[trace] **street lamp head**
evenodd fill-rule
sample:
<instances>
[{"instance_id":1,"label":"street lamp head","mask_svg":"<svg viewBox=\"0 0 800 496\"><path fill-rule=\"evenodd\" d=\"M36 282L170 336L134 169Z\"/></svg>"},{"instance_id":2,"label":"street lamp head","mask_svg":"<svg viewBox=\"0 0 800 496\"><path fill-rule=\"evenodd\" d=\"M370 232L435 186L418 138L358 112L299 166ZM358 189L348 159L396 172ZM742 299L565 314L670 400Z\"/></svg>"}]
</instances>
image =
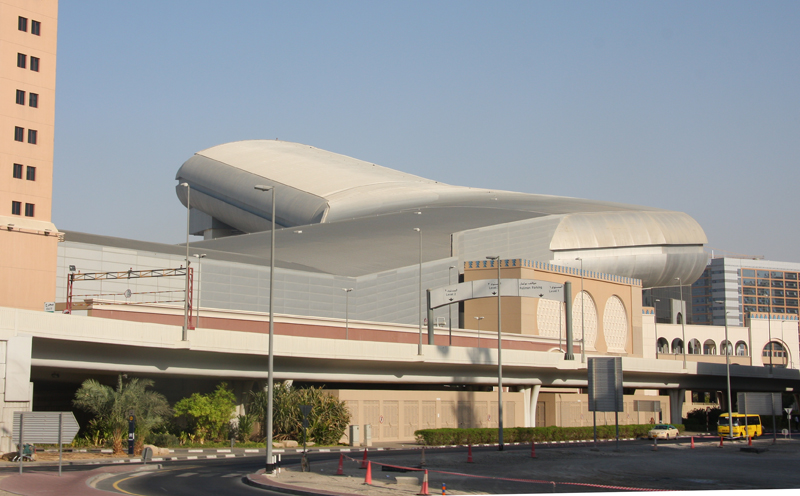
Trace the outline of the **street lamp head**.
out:
<instances>
[{"instance_id":1,"label":"street lamp head","mask_svg":"<svg viewBox=\"0 0 800 496\"><path fill-rule=\"evenodd\" d=\"M417 232L421 232L420 228L413 228L413 231Z\"/></svg>"},{"instance_id":2,"label":"street lamp head","mask_svg":"<svg viewBox=\"0 0 800 496\"><path fill-rule=\"evenodd\" d=\"M187 182L183 182L178 185L184 187L189 187L189 184Z\"/></svg>"},{"instance_id":3,"label":"street lamp head","mask_svg":"<svg viewBox=\"0 0 800 496\"><path fill-rule=\"evenodd\" d=\"M193 254L194 257L200 258L204 258L208 255L206 254Z\"/></svg>"},{"instance_id":4,"label":"street lamp head","mask_svg":"<svg viewBox=\"0 0 800 496\"><path fill-rule=\"evenodd\" d=\"M493 260L497 260L501 257L497 256L486 256L486 259Z\"/></svg>"},{"instance_id":5,"label":"street lamp head","mask_svg":"<svg viewBox=\"0 0 800 496\"><path fill-rule=\"evenodd\" d=\"M254 189L261 191L269 191L274 189L274 186L260 185L256 185L255 184Z\"/></svg>"},{"instance_id":6,"label":"street lamp head","mask_svg":"<svg viewBox=\"0 0 800 496\"><path fill-rule=\"evenodd\" d=\"M475 316L474 319L479 320L481 320L485 318L482 316L478 317L480 316Z\"/></svg>"},{"instance_id":7,"label":"street lamp head","mask_svg":"<svg viewBox=\"0 0 800 496\"><path fill-rule=\"evenodd\" d=\"M353 288L342 288L342 290L346 292L350 292L353 291Z\"/></svg>"}]
</instances>

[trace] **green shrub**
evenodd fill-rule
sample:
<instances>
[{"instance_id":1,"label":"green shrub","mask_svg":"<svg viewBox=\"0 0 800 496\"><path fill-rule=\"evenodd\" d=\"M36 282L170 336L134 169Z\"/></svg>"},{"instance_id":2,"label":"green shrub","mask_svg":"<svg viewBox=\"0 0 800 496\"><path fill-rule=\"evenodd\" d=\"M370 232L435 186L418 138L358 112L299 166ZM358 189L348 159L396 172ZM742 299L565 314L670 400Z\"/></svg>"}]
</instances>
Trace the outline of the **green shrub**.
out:
<instances>
[{"instance_id":1,"label":"green shrub","mask_svg":"<svg viewBox=\"0 0 800 496\"><path fill-rule=\"evenodd\" d=\"M151 444L160 447L170 447L179 446L180 442L177 436L174 435L167 432L149 433L145 440L145 444Z\"/></svg>"},{"instance_id":2,"label":"green shrub","mask_svg":"<svg viewBox=\"0 0 800 496\"><path fill-rule=\"evenodd\" d=\"M550 426L533 428L527 427L503 428L504 443L523 442L521 443L538 442L590 440L594 438L593 427L563 427ZM415 431L417 443L431 446L457 444L492 444L498 442L498 428L474 428L462 429L444 428L442 429L426 429ZM619 425L620 438L633 438L646 436L652 425L648 424L640 425ZM598 439L614 439L616 435L616 427L612 425L597 426L597 433ZM682 424L673 424L682 432L684 427Z\"/></svg>"}]
</instances>

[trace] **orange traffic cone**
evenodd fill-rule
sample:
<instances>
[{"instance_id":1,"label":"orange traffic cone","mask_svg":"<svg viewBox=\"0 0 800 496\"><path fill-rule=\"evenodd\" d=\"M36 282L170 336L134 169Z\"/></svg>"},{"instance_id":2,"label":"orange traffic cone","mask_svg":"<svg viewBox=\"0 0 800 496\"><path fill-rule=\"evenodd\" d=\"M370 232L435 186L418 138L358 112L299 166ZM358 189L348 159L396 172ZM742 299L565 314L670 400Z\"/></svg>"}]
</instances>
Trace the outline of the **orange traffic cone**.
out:
<instances>
[{"instance_id":1,"label":"orange traffic cone","mask_svg":"<svg viewBox=\"0 0 800 496\"><path fill-rule=\"evenodd\" d=\"M428 471L426 470L425 469L422 485L418 494L419 495L429 495L428 488Z\"/></svg>"},{"instance_id":2,"label":"orange traffic cone","mask_svg":"<svg viewBox=\"0 0 800 496\"><path fill-rule=\"evenodd\" d=\"M364 485L371 485L372 483L372 479L371 462L368 462L367 465L365 479Z\"/></svg>"},{"instance_id":3,"label":"orange traffic cone","mask_svg":"<svg viewBox=\"0 0 800 496\"><path fill-rule=\"evenodd\" d=\"M532 442L531 451L531 458L536 458L535 446L535 442Z\"/></svg>"},{"instance_id":4,"label":"orange traffic cone","mask_svg":"<svg viewBox=\"0 0 800 496\"><path fill-rule=\"evenodd\" d=\"M752 446L752 437L750 436L748 436L748 446Z\"/></svg>"},{"instance_id":5,"label":"orange traffic cone","mask_svg":"<svg viewBox=\"0 0 800 496\"><path fill-rule=\"evenodd\" d=\"M362 462L360 468L362 469L366 469L368 465L367 454L367 448L365 448L363 457Z\"/></svg>"},{"instance_id":6,"label":"orange traffic cone","mask_svg":"<svg viewBox=\"0 0 800 496\"><path fill-rule=\"evenodd\" d=\"M472 447L470 443L468 446L468 457L467 462L469 463L473 463Z\"/></svg>"},{"instance_id":7,"label":"orange traffic cone","mask_svg":"<svg viewBox=\"0 0 800 496\"><path fill-rule=\"evenodd\" d=\"M340 453L340 457L339 461L338 468L336 475L344 475L343 472L343 453Z\"/></svg>"},{"instance_id":8,"label":"orange traffic cone","mask_svg":"<svg viewBox=\"0 0 800 496\"><path fill-rule=\"evenodd\" d=\"M724 439L721 435L720 437L720 441L719 448L723 448L723 439Z\"/></svg>"},{"instance_id":9,"label":"orange traffic cone","mask_svg":"<svg viewBox=\"0 0 800 496\"><path fill-rule=\"evenodd\" d=\"M691 440L691 449L695 449L694 437L692 435Z\"/></svg>"}]
</instances>

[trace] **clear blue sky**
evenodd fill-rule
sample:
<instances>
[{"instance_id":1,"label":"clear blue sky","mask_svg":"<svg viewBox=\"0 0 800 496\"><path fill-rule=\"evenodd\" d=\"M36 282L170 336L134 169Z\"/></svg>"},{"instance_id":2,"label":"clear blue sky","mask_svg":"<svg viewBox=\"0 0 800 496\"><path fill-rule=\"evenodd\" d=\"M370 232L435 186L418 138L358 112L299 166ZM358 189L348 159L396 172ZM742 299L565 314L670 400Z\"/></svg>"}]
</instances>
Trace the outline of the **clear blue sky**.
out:
<instances>
[{"instance_id":1,"label":"clear blue sky","mask_svg":"<svg viewBox=\"0 0 800 496\"><path fill-rule=\"evenodd\" d=\"M714 249L800 263L800 229L797 224L800 173L800 2L745 2L393 1L371 2L167 1L60 1L59 25L53 222L61 229L179 244L185 236L185 210L174 193L176 170L198 150L230 141L267 138L299 142L452 184L616 201L687 212L701 223Z\"/></svg>"}]
</instances>

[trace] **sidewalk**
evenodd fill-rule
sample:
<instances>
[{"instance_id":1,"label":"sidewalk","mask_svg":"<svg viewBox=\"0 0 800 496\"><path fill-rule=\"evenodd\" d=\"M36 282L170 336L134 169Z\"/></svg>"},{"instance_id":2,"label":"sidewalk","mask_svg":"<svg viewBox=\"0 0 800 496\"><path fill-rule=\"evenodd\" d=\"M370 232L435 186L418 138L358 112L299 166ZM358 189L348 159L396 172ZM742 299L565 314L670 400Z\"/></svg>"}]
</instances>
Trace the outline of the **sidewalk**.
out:
<instances>
[{"instance_id":1,"label":"sidewalk","mask_svg":"<svg viewBox=\"0 0 800 496\"><path fill-rule=\"evenodd\" d=\"M12 495L37 496L108 496L108 492L96 489L88 485L93 481L114 474L147 470L157 470L160 465L132 466L114 466L102 467L89 471L63 472L60 477L56 471L41 472L26 464L24 474L0 475L0 496Z\"/></svg>"}]
</instances>

